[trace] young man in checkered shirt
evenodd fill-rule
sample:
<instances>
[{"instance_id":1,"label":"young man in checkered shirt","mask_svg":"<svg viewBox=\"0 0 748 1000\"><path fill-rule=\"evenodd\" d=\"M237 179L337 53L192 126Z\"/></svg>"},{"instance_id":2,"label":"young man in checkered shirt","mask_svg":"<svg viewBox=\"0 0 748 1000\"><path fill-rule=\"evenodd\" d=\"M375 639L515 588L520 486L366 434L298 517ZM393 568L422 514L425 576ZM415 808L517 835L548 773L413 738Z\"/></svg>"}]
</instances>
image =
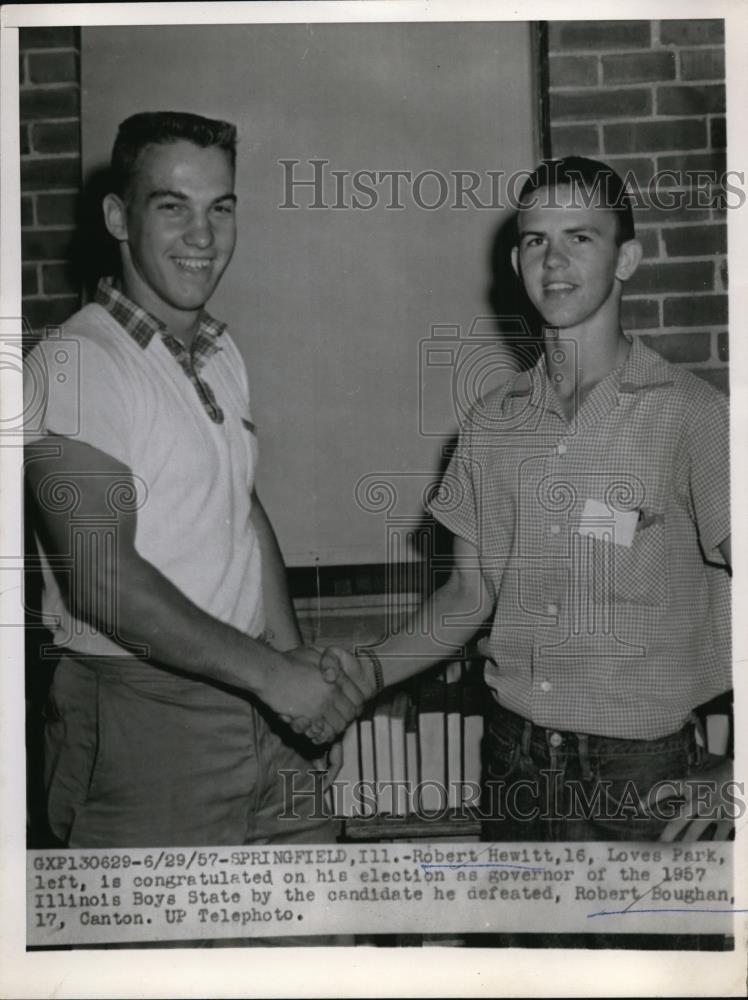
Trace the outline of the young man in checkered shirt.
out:
<instances>
[{"instance_id":1,"label":"young man in checkered shirt","mask_svg":"<svg viewBox=\"0 0 748 1000\"><path fill-rule=\"evenodd\" d=\"M419 624L356 659L335 650L322 663L339 660L368 696L381 684L393 684L462 648L482 624L490 622L490 633L480 641L490 699L485 747L484 808L492 818L484 832L492 839L651 839L674 835L680 821L673 822L660 797L679 788L698 758L692 711L730 686L729 581L729 432L727 399L699 378L668 363L620 327L622 289L641 261L642 249L635 237L631 205L620 178L604 164L575 157L541 164L522 189L512 264L545 324L543 357L532 370L519 373L475 407L461 429L458 446L431 510L455 534L455 567L450 580L421 607ZM424 620L430 624L430 638L423 641ZM725 766L714 779L730 776Z\"/></svg>"}]
</instances>

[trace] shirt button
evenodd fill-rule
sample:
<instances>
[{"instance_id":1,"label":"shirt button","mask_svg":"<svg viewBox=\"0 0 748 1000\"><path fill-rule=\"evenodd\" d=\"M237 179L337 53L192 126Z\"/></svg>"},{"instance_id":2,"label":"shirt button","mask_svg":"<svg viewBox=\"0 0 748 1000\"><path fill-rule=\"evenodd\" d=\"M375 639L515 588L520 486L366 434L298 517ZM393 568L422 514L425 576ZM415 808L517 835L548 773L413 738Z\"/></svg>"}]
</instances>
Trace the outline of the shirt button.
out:
<instances>
[{"instance_id":1,"label":"shirt button","mask_svg":"<svg viewBox=\"0 0 748 1000\"><path fill-rule=\"evenodd\" d=\"M557 605L553 603L549 603L547 606L547 614L553 616L557 615L559 610Z\"/></svg>"},{"instance_id":2,"label":"shirt button","mask_svg":"<svg viewBox=\"0 0 748 1000\"><path fill-rule=\"evenodd\" d=\"M558 455L563 455L565 454L567 450L567 446L563 443L559 443L556 450Z\"/></svg>"},{"instance_id":3,"label":"shirt button","mask_svg":"<svg viewBox=\"0 0 748 1000\"><path fill-rule=\"evenodd\" d=\"M561 531L561 526L557 524L550 525L550 533L553 535L559 535Z\"/></svg>"},{"instance_id":4,"label":"shirt button","mask_svg":"<svg viewBox=\"0 0 748 1000\"><path fill-rule=\"evenodd\" d=\"M545 693L549 692L552 686L550 682L545 680L540 683L540 689Z\"/></svg>"}]
</instances>

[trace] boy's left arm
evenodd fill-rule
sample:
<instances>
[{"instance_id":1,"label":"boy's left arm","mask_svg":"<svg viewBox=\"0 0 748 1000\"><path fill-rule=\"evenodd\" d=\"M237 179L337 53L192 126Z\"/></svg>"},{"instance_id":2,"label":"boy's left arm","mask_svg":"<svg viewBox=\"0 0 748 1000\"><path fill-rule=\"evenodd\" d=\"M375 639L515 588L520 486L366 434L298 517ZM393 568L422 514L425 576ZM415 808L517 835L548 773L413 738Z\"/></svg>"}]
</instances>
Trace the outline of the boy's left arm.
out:
<instances>
[{"instance_id":1,"label":"boy's left arm","mask_svg":"<svg viewBox=\"0 0 748 1000\"><path fill-rule=\"evenodd\" d=\"M289 592L286 571L279 545L272 525L256 493L252 494L251 520L257 534L262 558L262 586L267 636L270 645L282 652L302 645L301 633Z\"/></svg>"}]
</instances>

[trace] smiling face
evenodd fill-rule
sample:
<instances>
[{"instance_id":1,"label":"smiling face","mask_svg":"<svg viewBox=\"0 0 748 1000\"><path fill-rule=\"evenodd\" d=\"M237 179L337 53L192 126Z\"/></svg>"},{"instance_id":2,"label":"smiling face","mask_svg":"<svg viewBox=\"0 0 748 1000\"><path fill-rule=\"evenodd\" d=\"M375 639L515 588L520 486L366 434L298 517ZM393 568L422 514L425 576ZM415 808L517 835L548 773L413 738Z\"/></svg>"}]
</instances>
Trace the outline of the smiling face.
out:
<instances>
[{"instance_id":1,"label":"smiling face","mask_svg":"<svg viewBox=\"0 0 748 1000\"><path fill-rule=\"evenodd\" d=\"M232 255L236 240L234 173L228 154L218 147L202 148L190 142L180 141L147 146L140 154L134 180L125 202L114 195L108 195L104 202L106 225L122 246L124 292L134 301L166 323L179 329L190 323L212 295Z\"/></svg>"},{"instance_id":2,"label":"smiling face","mask_svg":"<svg viewBox=\"0 0 748 1000\"><path fill-rule=\"evenodd\" d=\"M642 250L635 239L617 245L617 224L615 214L605 207L583 204L571 185L560 185L551 192L546 188L535 192L532 202L520 208L518 217L519 245L512 250L512 263L531 301L549 326L565 330L591 325L618 326L622 283L635 271Z\"/></svg>"}]
</instances>

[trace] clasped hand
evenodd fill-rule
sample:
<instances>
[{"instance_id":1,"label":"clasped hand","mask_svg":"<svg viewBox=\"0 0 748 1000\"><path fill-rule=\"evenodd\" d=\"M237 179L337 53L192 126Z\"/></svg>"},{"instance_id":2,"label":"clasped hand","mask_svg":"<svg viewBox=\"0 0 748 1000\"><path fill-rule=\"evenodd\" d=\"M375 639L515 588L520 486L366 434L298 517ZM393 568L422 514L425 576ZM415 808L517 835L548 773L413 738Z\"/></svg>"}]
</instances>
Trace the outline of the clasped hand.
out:
<instances>
[{"instance_id":1,"label":"clasped hand","mask_svg":"<svg viewBox=\"0 0 748 1000\"><path fill-rule=\"evenodd\" d=\"M315 744L329 743L346 728L360 713L366 700L374 694L375 682L369 671L350 652L338 647L329 647L322 652L314 647L299 647L283 654L287 666L276 679L271 704L278 714L296 733L303 734Z\"/></svg>"}]
</instances>

